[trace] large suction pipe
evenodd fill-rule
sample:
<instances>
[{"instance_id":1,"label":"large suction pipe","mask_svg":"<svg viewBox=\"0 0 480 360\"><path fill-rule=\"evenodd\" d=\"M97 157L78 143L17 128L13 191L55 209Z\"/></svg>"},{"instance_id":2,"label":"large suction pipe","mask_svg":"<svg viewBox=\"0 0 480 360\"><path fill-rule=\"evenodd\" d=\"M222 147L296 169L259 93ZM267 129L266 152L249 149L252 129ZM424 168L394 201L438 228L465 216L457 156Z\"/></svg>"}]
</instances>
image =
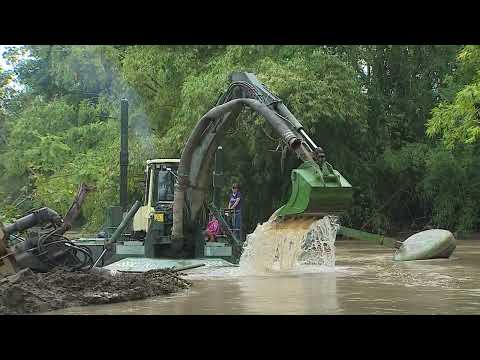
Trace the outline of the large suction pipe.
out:
<instances>
[{"instance_id":1,"label":"large suction pipe","mask_svg":"<svg viewBox=\"0 0 480 360\"><path fill-rule=\"evenodd\" d=\"M307 143L311 150L318 159L322 161L325 160L325 155L323 149L315 144L315 143L308 135L304 130L303 126L289 110L283 103L280 102L275 104L275 108L278 113L283 117L301 134L305 141Z\"/></svg>"},{"instance_id":2,"label":"large suction pipe","mask_svg":"<svg viewBox=\"0 0 480 360\"><path fill-rule=\"evenodd\" d=\"M255 99L242 98L229 101L215 107L209 111L200 119L189 138L183 151L178 170L178 180L175 189L173 212L172 247L178 250L182 247L184 235L184 211L186 196L186 191L191 184L190 173L192 162L192 157L195 150L202 142L204 133L211 124L231 112L238 113L243 106L247 106L265 118L286 144L300 156L297 151L301 151L302 140L301 135L287 125L282 117L272 110L266 105ZM204 161L205 157L201 159Z\"/></svg>"}]
</instances>

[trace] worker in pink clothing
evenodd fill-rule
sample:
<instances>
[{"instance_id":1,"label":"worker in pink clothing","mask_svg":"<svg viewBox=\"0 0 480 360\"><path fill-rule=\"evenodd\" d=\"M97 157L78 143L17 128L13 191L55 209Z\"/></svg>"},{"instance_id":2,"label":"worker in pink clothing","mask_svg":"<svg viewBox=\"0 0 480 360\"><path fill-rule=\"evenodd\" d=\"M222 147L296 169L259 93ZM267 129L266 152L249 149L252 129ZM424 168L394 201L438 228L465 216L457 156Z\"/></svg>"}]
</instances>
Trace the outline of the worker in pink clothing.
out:
<instances>
[{"instance_id":1,"label":"worker in pink clothing","mask_svg":"<svg viewBox=\"0 0 480 360\"><path fill-rule=\"evenodd\" d=\"M220 226L218 220L214 217L216 216L212 216L212 218L208 224L207 226L206 235L208 239L207 241L215 241L216 236L220 235Z\"/></svg>"}]
</instances>

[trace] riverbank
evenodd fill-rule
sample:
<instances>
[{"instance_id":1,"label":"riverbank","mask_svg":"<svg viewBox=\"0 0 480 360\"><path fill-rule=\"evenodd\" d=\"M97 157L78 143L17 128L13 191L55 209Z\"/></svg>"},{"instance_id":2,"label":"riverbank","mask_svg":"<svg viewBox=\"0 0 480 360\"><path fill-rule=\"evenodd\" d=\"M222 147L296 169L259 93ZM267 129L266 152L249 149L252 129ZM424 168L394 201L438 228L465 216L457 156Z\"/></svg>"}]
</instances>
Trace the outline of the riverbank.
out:
<instances>
[{"instance_id":1,"label":"riverbank","mask_svg":"<svg viewBox=\"0 0 480 360\"><path fill-rule=\"evenodd\" d=\"M82 272L67 272L60 269L45 273L35 273L27 269L14 275L0 279L0 314L26 314L49 311L78 306L118 303L127 301L144 299L155 296L168 295L190 287L192 283L182 278L178 273L167 270L154 270L142 273L117 273L113 275L109 272L96 271Z\"/></svg>"}]
</instances>

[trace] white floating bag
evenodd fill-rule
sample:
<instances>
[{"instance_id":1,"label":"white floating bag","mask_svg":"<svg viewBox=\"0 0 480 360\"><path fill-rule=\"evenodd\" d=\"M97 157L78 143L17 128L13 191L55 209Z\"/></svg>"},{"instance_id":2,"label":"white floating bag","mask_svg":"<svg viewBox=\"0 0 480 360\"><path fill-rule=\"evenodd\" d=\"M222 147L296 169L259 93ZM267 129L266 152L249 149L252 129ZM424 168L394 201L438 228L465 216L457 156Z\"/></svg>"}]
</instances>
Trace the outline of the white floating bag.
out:
<instances>
[{"instance_id":1,"label":"white floating bag","mask_svg":"<svg viewBox=\"0 0 480 360\"><path fill-rule=\"evenodd\" d=\"M422 260L440 258L449 258L455 249L456 247L456 240L454 236L450 231L441 229L431 229L414 234L404 241L402 246L394 253L394 260L399 261L418 260Z\"/></svg>"}]
</instances>

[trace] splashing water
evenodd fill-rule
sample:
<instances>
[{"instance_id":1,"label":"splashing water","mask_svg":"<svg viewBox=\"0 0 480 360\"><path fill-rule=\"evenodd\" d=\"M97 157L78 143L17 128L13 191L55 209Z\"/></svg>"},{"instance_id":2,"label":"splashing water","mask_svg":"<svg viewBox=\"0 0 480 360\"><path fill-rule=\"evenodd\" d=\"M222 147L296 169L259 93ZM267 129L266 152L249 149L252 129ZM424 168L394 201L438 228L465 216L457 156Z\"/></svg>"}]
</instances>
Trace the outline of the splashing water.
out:
<instances>
[{"instance_id":1,"label":"splashing water","mask_svg":"<svg viewBox=\"0 0 480 360\"><path fill-rule=\"evenodd\" d=\"M335 267L335 248L334 244L338 228L337 217L326 216L321 219L306 218L302 219L290 219L280 222L271 219L263 224L259 224L253 233L248 235L245 243L240 261L240 269L245 273L265 273L274 270L284 271L293 269L297 264L312 265L321 265L329 267Z\"/></svg>"},{"instance_id":2,"label":"splashing water","mask_svg":"<svg viewBox=\"0 0 480 360\"><path fill-rule=\"evenodd\" d=\"M337 232L340 226L338 223L338 218L333 216L327 216L322 219L315 222L311 225L303 240L302 247L303 250L300 257L301 264L314 265L324 265L328 267L335 267L335 241Z\"/></svg>"}]
</instances>

